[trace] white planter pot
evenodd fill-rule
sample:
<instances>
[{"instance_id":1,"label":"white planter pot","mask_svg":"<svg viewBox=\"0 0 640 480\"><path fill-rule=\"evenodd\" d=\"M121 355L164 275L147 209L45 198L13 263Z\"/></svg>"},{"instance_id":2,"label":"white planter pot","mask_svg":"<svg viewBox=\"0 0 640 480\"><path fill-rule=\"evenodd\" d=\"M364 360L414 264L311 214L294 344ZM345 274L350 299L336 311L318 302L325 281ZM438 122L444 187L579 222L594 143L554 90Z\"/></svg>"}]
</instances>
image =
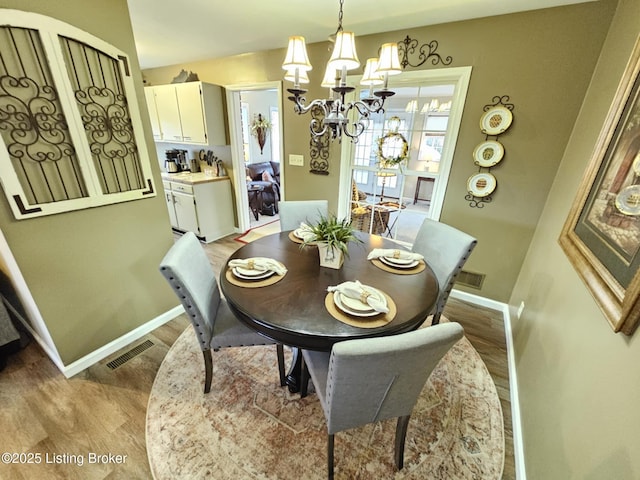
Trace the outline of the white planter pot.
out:
<instances>
[{"instance_id":1,"label":"white planter pot","mask_svg":"<svg viewBox=\"0 0 640 480\"><path fill-rule=\"evenodd\" d=\"M327 244L323 242L319 242L317 243L320 261L320 266L329 268L340 269L343 263L344 259L344 255L342 251L334 247L328 248Z\"/></svg>"}]
</instances>

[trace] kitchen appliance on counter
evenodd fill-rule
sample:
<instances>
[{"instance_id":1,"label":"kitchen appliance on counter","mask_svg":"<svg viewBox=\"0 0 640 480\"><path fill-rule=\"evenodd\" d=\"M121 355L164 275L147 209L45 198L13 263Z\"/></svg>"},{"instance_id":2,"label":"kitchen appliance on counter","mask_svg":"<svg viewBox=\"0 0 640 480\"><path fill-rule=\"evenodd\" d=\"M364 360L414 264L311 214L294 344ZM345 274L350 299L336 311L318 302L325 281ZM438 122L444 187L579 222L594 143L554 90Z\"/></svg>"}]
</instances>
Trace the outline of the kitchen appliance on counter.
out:
<instances>
[{"instance_id":1,"label":"kitchen appliance on counter","mask_svg":"<svg viewBox=\"0 0 640 480\"><path fill-rule=\"evenodd\" d=\"M167 158L165 161L165 168L168 173L177 173L180 171L175 159L171 159Z\"/></svg>"},{"instance_id":2,"label":"kitchen appliance on counter","mask_svg":"<svg viewBox=\"0 0 640 480\"><path fill-rule=\"evenodd\" d=\"M174 149L170 149L165 151L166 160L165 161L165 168L168 173L178 173L185 170L189 170L189 165L187 161L187 150Z\"/></svg>"}]
</instances>

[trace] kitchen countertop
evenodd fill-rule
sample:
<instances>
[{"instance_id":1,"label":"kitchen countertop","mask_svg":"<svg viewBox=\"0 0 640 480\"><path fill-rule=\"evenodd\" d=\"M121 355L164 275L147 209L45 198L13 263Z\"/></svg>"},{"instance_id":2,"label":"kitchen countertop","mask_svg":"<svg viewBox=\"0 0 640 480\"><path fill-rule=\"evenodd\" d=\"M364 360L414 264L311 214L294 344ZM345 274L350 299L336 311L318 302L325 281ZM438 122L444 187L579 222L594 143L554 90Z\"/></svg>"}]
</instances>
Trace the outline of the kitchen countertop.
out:
<instances>
[{"instance_id":1,"label":"kitchen countertop","mask_svg":"<svg viewBox=\"0 0 640 480\"><path fill-rule=\"evenodd\" d=\"M168 181L192 185L197 184L228 180L229 178L228 176L224 176L218 177L206 175L205 173L201 172L194 172L196 173L186 172L174 173L162 172L161 175L163 180Z\"/></svg>"}]
</instances>

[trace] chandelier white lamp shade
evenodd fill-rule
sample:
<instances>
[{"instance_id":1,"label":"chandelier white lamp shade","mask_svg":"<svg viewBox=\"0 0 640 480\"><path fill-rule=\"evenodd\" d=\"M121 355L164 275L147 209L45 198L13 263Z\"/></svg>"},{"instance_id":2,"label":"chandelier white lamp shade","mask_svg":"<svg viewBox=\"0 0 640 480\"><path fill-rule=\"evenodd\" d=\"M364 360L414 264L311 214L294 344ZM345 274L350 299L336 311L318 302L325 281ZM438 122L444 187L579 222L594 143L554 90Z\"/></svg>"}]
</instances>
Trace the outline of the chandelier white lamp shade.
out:
<instances>
[{"instance_id":1,"label":"chandelier white lamp shade","mask_svg":"<svg viewBox=\"0 0 640 480\"><path fill-rule=\"evenodd\" d=\"M381 75L377 72L378 66L378 58L369 58L366 62L363 76L359 84L370 87L370 97L372 94L372 87L376 85L382 85L384 81Z\"/></svg>"},{"instance_id":2,"label":"chandelier white lamp shade","mask_svg":"<svg viewBox=\"0 0 640 480\"><path fill-rule=\"evenodd\" d=\"M395 93L387 88L387 76L401 73L397 44L391 43L382 45L380 52L380 60L374 57L367 60L364 73L360 83L369 87L370 93L368 98L349 102L345 102L345 95L354 91L355 87L347 85L347 71L359 68L360 64L356 50L354 33L342 30L342 9L344 0L340 0L339 22L335 37L335 45L320 86L330 89L329 99L316 99L308 103L304 95L307 91L300 88L300 83L304 83L301 73L312 69L307 55L304 37L298 36L289 37L288 49L282 66L287 72L285 79L294 83L294 87L286 90L292 95L287 98L294 102L294 111L299 114L305 114L315 107L319 107L323 111L322 119L312 118L310 125L311 134L315 137L323 136L328 130L331 134L331 138L341 140L344 133L355 143L368 126L370 114L384 112L385 99ZM371 92L376 85L383 85L382 89ZM348 118L352 112L355 120Z\"/></svg>"},{"instance_id":3,"label":"chandelier white lamp shade","mask_svg":"<svg viewBox=\"0 0 640 480\"><path fill-rule=\"evenodd\" d=\"M336 70L352 70L358 68L360 64L357 54L355 44L355 36L353 32L339 31L336 35L335 45L331 56L328 63Z\"/></svg>"},{"instance_id":4,"label":"chandelier white lamp shade","mask_svg":"<svg viewBox=\"0 0 640 480\"><path fill-rule=\"evenodd\" d=\"M307 55L305 39L301 36L290 36L289 40L287 52L283 63L282 68L289 71L291 70L306 71L311 70L312 66Z\"/></svg>"},{"instance_id":5,"label":"chandelier white lamp shade","mask_svg":"<svg viewBox=\"0 0 640 480\"><path fill-rule=\"evenodd\" d=\"M321 83L321 87L330 89L330 97L333 93L333 87L337 86L339 80L339 76L335 68L334 69L329 62L326 67L324 76Z\"/></svg>"}]
</instances>

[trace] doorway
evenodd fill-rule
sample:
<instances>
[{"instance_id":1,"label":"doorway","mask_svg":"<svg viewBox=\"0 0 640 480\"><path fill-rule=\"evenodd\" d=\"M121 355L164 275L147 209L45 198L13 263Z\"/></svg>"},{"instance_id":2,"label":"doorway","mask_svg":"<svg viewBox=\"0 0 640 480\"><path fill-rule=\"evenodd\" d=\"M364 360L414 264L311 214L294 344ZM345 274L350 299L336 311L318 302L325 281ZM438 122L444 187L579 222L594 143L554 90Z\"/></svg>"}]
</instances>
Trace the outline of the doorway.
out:
<instances>
[{"instance_id":1,"label":"doorway","mask_svg":"<svg viewBox=\"0 0 640 480\"><path fill-rule=\"evenodd\" d=\"M225 86L227 99L229 132L230 138L234 186L239 231L244 232L252 228L278 220L277 207L274 203L284 198L284 184L283 173L280 168L282 164L282 99L281 82L265 82L263 83ZM267 169L269 177L265 176L266 182L271 182L270 176L277 186L262 183L263 190L258 194L249 190L253 184L247 179L247 174L253 175ZM256 176L252 180L259 184L263 179ZM252 163L259 167L255 169L248 168Z\"/></svg>"},{"instance_id":2,"label":"doorway","mask_svg":"<svg viewBox=\"0 0 640 480\"><path fill-rule=\"evenodd\" d=\"M389 237L401 242L412 243L424 218L439 220L441 213L472 68L462 67L410 72L389 79L389 86L397 93L385 102L384 113L371 115L368 127L356 143L343 142L342 149L341 179L339 215L351 218L355 227L361 230ZM394 158L405 148L406 158L400 165L385 165L380 162L380 140L394 132L398 133L401 140L395 147L385 144L385 148L398 149L387 153ZM366 98L370 93L363 87L353 93ZM354 78L356 85L360 79Z\"/></svg>"}]
</instances>

